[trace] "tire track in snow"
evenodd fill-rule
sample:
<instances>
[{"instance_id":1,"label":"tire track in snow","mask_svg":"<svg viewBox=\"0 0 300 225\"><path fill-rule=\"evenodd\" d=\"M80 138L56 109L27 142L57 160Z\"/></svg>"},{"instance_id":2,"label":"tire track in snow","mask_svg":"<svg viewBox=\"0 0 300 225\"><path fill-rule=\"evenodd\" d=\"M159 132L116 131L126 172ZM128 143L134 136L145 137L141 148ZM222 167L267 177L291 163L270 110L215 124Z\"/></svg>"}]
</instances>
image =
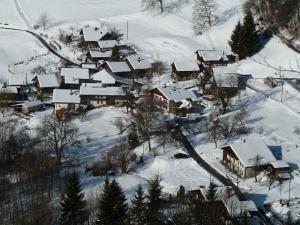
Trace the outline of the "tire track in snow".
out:
<instances>
[{"instance_id":1,"label":"tire track in snow","mask_svg":"<svg viewBox=\"0 0 300 225\"><path fill-rule=\"evenodd\" d=\"M23 10L19 1L20 0L14 0L14 4L16 8L19 15L25 24L29 29L32 29L32 27L29 22Z\"/></svg>"}]
</instances>

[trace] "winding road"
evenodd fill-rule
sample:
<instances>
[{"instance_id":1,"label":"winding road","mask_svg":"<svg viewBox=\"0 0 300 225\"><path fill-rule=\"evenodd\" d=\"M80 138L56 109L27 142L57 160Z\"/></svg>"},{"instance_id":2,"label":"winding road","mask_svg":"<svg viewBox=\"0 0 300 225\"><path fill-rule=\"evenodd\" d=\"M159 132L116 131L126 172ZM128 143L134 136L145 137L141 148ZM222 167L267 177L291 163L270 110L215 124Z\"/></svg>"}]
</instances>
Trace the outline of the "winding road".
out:
<instances>
[{"instance_id":1,"label":"winding road","mask_svg":"<svg viewBox=\"0 0 300 225\"><path fill-rule=\"evenodd\" d=\"M38 34L34 32L29 30L16 28L6 27L0 27L0 29L6 30L19 31L25 32L30 34L39 40L49 51L50 52L54 55L62 60L67 63L74 66L81 66L77 63L76 63L65 57L59 53L48 44L47 41Z\"/></svg>"}]
</instances>

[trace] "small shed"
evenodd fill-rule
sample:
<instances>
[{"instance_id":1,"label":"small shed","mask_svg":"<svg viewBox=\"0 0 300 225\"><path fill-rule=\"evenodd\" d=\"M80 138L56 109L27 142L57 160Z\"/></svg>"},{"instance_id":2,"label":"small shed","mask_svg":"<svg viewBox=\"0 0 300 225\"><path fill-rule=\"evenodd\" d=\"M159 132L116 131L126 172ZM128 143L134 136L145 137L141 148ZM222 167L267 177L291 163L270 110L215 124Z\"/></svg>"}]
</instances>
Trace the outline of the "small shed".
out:
<instances>
[{"instance_id":1,"label":"small shed","mask_svg":"<svg viewBox=\"0 0 300 225\"><path fill-rule=\"evenodd\" d=\"M184 62L175 62L171 64L172 70L172 78L178 81L193 79L197 78L200 72L200 69L198 65L195 61L188 61Z\"/></svg>"},{"instance_id":2,"label":"small shed","mask_svg":"<svg viewBox=\"0 0 300 225\"><path fill-rule=\"evenodd\" d=\"M25 114L27 114L37 111L41 110L45 108L44 102L43 102L39 100L34 100L36 101L31 101L25 102L22 104L21 105L21 112Z\"/></svg>"},{"instance_id":3,"label":"small shed","mask_svg":"<svg viewBox=\"0 0 300 225\"><path fill-rule=\"evenodd\" d=\"M276 179L284 180L285 179L290 179L291 177L289 171L290 171L290 167L289 164L282 160L278 160L270 163L270 166L272 174L274 175Z\"/></svg>"}]
</instances>

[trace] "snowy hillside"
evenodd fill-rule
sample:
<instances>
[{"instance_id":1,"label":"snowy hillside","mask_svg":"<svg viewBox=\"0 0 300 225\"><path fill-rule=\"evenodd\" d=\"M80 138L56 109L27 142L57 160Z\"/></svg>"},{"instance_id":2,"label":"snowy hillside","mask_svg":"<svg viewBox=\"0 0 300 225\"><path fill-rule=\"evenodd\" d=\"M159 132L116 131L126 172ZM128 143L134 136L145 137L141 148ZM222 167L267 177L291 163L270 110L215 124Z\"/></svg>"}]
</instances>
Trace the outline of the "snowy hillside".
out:
<instances>
[{"instance_id":1,"label":"snowy hillside","mask_svg":"<svg viewBox=\"0 0 300 225\"><path fill-rule=\"evenodd\" d=\"M50 19L49 29L45 32L51 37L56 37L59 29L69 28L71 25L79 29L81 25L90 24L95 24L97 25L106 24L114 26L124 34L125 42L127 33L126 23L129 23L128 42L135 44L144 54L149 56L154 59L159 59L170 63L175 60L179 60L196 59L194 54L197 49L215 49L230 50L227 42L234 27L238 20L242 19L242 5L243 1L239 0L230 1L222 0L218 0L218 10L219 24L200 36L194 36L191 25L193 0L183 1L170 1L178 3L171 7L166 3L166 9L167 13L160 15L155 12L143 11L139 0L125 0L119 1L115 4L111 4L111 0L97 0L93 1L79 0L59 0L51 1L51 5L47 1L29 0L16 0L10 1L6 0L1 2L1 15L0 22L9 24L9 26L25 28L32 27L36 24L40 16L43 12L47 13ZM251 59L241 62L240 68L241 72L249 73L250 68L255 77L266 77L271 75L278 74L278 71L258 64L256 61L264 58L271 65L277 68L288 69L297 69L296 59L298 57L296 53L289 49L278 39L274 37L259 54ZM21 32L1 31L2 36L1 50L4 60L1 60L1 77L7 78L7 73L6 68L9 64L30 58L39 54L42 50L41 48L33 45L33 41L28 40L28 35ZM299 74L291 74L299 78ZM22 42L17 41L22 36ZM9 36L8 40L3 36Z\"/></svg>"}]
</instances>

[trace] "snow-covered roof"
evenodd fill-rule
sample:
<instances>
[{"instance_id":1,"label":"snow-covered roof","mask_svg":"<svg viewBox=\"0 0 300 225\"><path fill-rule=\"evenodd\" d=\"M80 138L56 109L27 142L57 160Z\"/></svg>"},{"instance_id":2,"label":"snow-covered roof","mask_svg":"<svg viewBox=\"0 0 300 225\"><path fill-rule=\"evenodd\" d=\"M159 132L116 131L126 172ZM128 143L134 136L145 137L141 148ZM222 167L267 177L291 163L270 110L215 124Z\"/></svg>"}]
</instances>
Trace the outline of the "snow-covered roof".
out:
<instances>
[{"instance_id":1,"label":"snow-covered roof","mask_svg":"<svg viewBox=\"0 0 300 225\"><path fill-rule=\"evenodd\" d=\"M194 101L198 101L201 100L196 94L194 91L185 89L181 85L177 84L166 84L164 85L155 87L168 99L168 100L176 102L184 102L184 100L190 99Z\"/></svg>"},{"instance_id":2,"label":"snow-covered roof","mask_svg":"<svg viewBox=\"0 0 300 225\"><path fill-rule=\"evenodd\" d=\"M17 87L15 86L7 86L3 84L0 83L0 92L5 93L10 93L17 94L18 92Z\"/></svg>"},{"instance_id":3,"label":"snow-covered roof","mask_svg":"<svg viewBox=\"0 0 300 225\"><path fill-rule=\"evenodd\" d=\"M122 89L121 87L92 87L88 85L81 85L80 90L80 95L83 96L125 96L125 94Z\"/></svg>"},{"instance_id":4,"label":"snow-covered roof","mask_svg":"<svg viewBox=\"0 0 300 225\"><path fill-rule=\"evenodd\" d=\"M131 55L126 58L134 70L141 70L148 69L152 68L151 61L150 63L149 59L138 54L134 54L136 55Z\"/></svg>"},{"instance_id":5,"label":"snow-covered roof","mask_svg":"<svg viewBox=\"0 0 300 225\"><path fill-rule=\"evenodd\" d=\"M255 165L255 159L258 155L259 156L261 165L265 165L275 161L277 160L275 158L268 146L262 140L258 139L248 139L244 142L240 143L235 143L228 145L239 159L245 167L251 167ZM223 146L226 147L228 146Z\"/></svg>"},{"instance_id":6,"label":"snow-covered roof","mask_svg":"<svg viewBox=\"0 0 300 225\"><path fill-rule=\"evenodd\" d=\"M204 61L218 61L222 59L222 60L227 61L229 60L225 52L221 50L198 50L197 53L202 57Z\"/></svg>"},{"instance_id":7,"label":"snow-covered roof","mask_svg":"<svg viewBox=\"0 0 300 225\"><path fill-rule=\"evenodd\" d=\"M44 102L43 102L39 100L34 100L36 101L29 101L22 103L22 107L26 108L37 107L35 106L40 106L44 105Z\"/></svg>"},{"instance_id":8,"label":"snow-covered roof","mask_svg":"<svg viewBox=\"0 0 300 225\"><path fill-rule=\"evenodd\" d=\"M276 169L281 168L289 168L290 167L289 164L282 160L276 160L278 161L274 161L269 164L273 165L271 166Z\"/></svg>"},{"instance_id":9,"label":"snow-covered roof","mask_svg":"<svg viewBox=\"0 0 300 225\"><path fill-rule=\"evenodd\" d=\"M55 103L68 103L79 104L80 102L79 90L63 89L54 89L53 94L52 102Z\"/></svg>"},{"instance_id":10,"label":"snow-covered roof","mask_svg":"<svg viewBox=\"0 0 300 225\"><path fill-rule=\"evenodd\" d=\"M200 71L198 64L197 65L196 61L187 61L183 62L175 62L173 63L177 71Z\"/></svg>"},{"instance_id":11,"label":"snow-covered roof","mask_svg":"<svg viewBox=\"0 0 300 225\"><path fill-rule=\"evenodd\" d=\"M102 69L102 70L92 75L91 78L92 79L95 81L98 81L102 83L103 84L114 84L116 83L116 79L114 74L110 72L105 69Z\"/></svg>"},{"instance_id":12,"label":"snow-covered roof","mask_svg":"<svg viewBox=\"0 0 300 225\"><path fill-rule=\"evenodd\" d=\"M98 41L99 47L102 48L106 49L111 48L115 47L113 46L118 46L118 42L115 40L100 40L102 41Z\"/></svg>"},{"instance_id":13,"label":"snow-covered roof","mask_svg":"<svg viewBox=\"0 0 300 225\"><path fill-rule=\"evenodd\" d=\"M105 52L101 51L92 51L94 50L90 51L89 52L92 58L111 58L112 54L112 53L111 49L110 51L103 51Z\"/></svg>"},{"instance_id":14,"label":"snow-covered roof","mask_svg":"<svg viewBox=\"0 0 300 225\"><path fill-rule=\"evenodd\" d=\"M84 39L85 41L90 42L97 42L103 38L109 31L108 29L104 28L91 27L87 26L88 27L83 27L82 32L83 30Z\"/></svg>"},{"instance_id":15,"label":"snow-covered roof","mask_svg":"<svg viewBox=\"0 0 300 225\"><path fill-rule=\"evenodd\" d=\"M97 67L96 63L82 63L81 66L82 68L89 69L97 69Z\"/></svg>"},{"instance_id":16,"label":"snow-covered roof","mask_svg":"<svg viewBox=\"0 0 300 225\"><path fill-rule=\"evenodd\" d=\"M131 71L128 65L125 61L115 62L111 62L107 61L106 63L109 68L111 71L111 72L115 73L130 72L131 72Z\"/></svg>"},{"instance_id":17,"label":"snow-covered roof","mask_svg":"<svg viewBox=\"0 0 300 225\"><path fill-rule=\"evenodd\" d=\"M68 84L79 84L79 80L88 80L89 78L89 69L83 68L62 68L61 71L61 77L62 75L65 79L65 83Z\"/></svg>"},{"instance_id":18,"label":"snow-covered roof","mask_svg":"<svg viewBox=\"0 0 300 225\"><path fill-rule=\"evenodd\" d=\"M37 77L39 84L40 88L56 88L60 87L60 78L56 75L52 74L54 75L38 75Z\"/></svg>"},{"instance_id":19,"label":"snow-covered roof","mask_svg":"<svg viewBox=\"0 0 300 225\"><path fill-rule=\"evenodd\" d=\"M239 75L235 74L226 73L224 74L216 73L218 74L214 74L214 78L216 82L217 86L227 88L237 88L239 83Z\"/></svg>"},{"instance_id":20,"label":"snow-covered roof","mask_svg":"<svg viewBox=\"0 0 300 225\"><path fill-rule=\"evenodd\" d=\"M9 74L9 80L8 82L9 86L21 86L25 85L32 84L35 82L31 80L33 79L35 75L34 75L30 73L31 74Z\"/></svg>"}]
</instances>

